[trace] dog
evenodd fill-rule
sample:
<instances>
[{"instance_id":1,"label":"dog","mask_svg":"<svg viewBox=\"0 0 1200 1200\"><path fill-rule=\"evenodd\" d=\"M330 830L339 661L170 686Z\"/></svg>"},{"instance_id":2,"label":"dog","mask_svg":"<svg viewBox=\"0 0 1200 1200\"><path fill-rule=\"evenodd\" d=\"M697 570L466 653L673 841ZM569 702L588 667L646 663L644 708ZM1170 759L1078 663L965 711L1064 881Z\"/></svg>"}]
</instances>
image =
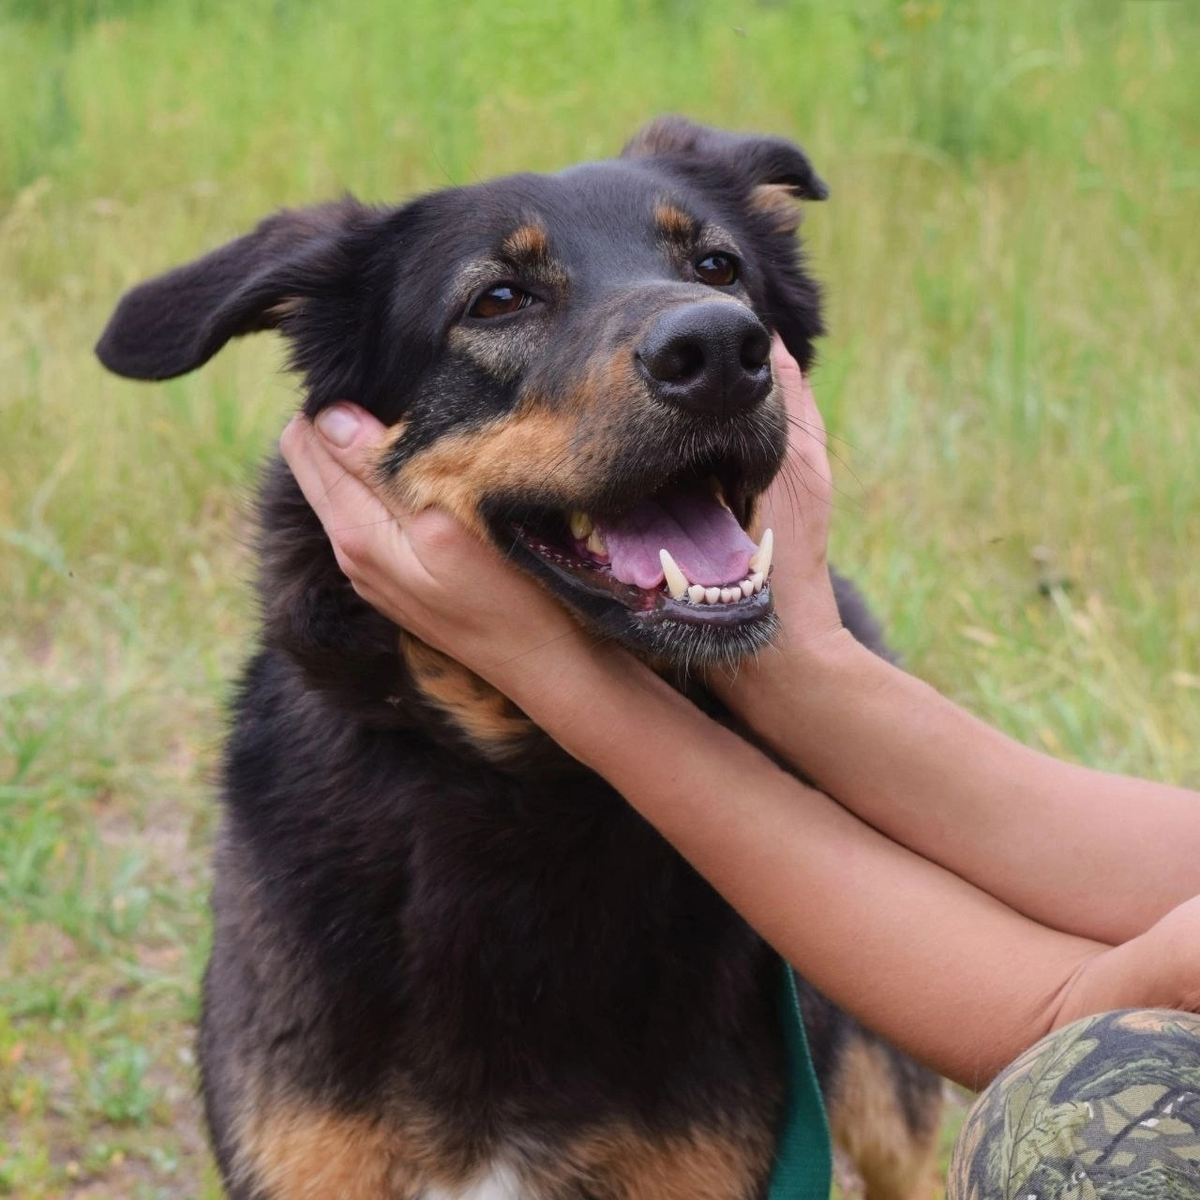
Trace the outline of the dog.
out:
<instances>
[{"instance_id":1,"label":"dog","mask_svg":"<svg viewBox=\"0 0 1200 1200\"><path fill-rule=\"evenodd\" d=\"M223 770L223 817L215 853L213 950L204 980L199 1059L206 1119L225 1187L234 1200L338 1197L350 1200L747 1200L766 1191L785 1087L774 956L762 941L617 793L563 753L512 704L456 663L400 631L356 596L291 475L278 459L267 467L260 495L262 635L238 689ZM613 160L435 192L393 209L349 200L270 216L254 232L125 294L96 347L103 364L123 376L157 381L197 369L234 336L276 329L287 339L310 417L340 398L364 405L390 427L378 479L411 506L441 505L535 577L597 634L637 654L714 712L690 668L737 661L767 645L775 630L767 549L750 537L757 501L783 463L787 424L768 361L772 330L806 369L822 327L819 294L798 249L799 204L827 194L805 153L785 139L726 133L667 117L649 125ZM806 1024L836 1143L854 1160L872 1200L915 1200L932 1185L941 1081L868 1032L801 981ZM886 654L878 629L849 583L837 579L844 620L859 639Z\"/></svg>"}]
</instances>

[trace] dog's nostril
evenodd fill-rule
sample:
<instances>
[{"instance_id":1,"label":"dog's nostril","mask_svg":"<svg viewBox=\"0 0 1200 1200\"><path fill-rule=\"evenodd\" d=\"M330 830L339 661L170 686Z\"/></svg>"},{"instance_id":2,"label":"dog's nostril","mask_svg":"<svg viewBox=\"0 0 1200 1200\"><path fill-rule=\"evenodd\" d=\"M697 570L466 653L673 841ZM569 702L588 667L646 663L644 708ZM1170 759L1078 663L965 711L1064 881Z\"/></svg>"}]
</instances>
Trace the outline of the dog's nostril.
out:
<instances>
[{"instance_id":1,"label":"dog's nostril","mask_svg":"<svg viewBox=\"0 0 1200 1200\"><path fill-rule=\"evenodd\" d=\"M759 328L749 332L744 340L740 349L740 362L747 371L755 372L765 364L769 358L771 345L770 338L765 329Z\"/></svg>"},{"instance_id":2,"label":"dog's nostril","mask_svg":"<svg viewBox=\"0 0 1200 1200\"><path fill-rule=\"evenodd\" d=\"M663 345L641 350L639 357L652 378L662 383L683 382L700 374L705 368L705 356L703 348L695 338L676 338Z\"/></svg>"}]
</instances>

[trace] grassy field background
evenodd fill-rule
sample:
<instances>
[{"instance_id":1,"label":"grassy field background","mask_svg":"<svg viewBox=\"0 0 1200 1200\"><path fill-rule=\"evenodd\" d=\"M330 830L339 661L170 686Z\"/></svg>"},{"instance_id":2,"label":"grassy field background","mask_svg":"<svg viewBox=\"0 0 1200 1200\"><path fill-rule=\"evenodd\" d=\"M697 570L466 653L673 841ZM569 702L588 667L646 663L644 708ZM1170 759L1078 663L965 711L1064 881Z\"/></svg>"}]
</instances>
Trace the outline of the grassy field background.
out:
<instances>
[{"instance_id":1,"label":"grassy field background","mask_svg":"<svg viewBox=\"0 0 1200 1200\"><path fill-rule=\"evenodd\" d=\"M663 110L800 139L833 189L830 203L810 206L804 231L829 295L830 329L816 383L840 455L837 560L862 583L912 669L1028 743L1089 763L1200 786L1200 354L1195 286L1200 276L1200 31L1192 4L1175 0L980 3L598 0L585 4L363 0L340 11L299 0L0 0L0 1194L24 1197L215 1197L193 1096L192 1025L206 944L207 849L213 826L211 776L227 692L251 627L246 500L256 467L298 399L269 339L243 341L194 377L154 387L107 378L89 351L121 289L243 231L267 210L352 192L377 201L497 173L610 155L643 120Z\"/></svg>"}]
</instances>

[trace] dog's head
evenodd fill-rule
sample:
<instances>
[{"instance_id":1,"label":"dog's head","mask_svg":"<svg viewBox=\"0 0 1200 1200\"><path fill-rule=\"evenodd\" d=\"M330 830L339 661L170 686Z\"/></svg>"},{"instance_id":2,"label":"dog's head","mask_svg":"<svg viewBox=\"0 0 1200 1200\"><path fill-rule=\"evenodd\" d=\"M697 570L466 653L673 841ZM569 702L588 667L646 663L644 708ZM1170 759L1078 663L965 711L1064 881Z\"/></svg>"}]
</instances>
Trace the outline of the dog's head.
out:
<instances>
[{"instance_id":1,"label":"dog's head","mask_svg":"<svg viewBox=\"0 0 1200 1200\"><path fill-rule=\"evenodd\" d=\"M368 208L349 200L312 210L279 212L249 235L126 294L97 347L102 362L120 374L147 379L171 378L200 366L233 336L271 328L286 334L306 382L308 415L341 398L361 403L393 428L379 465L380 478L412 505L441 505L495 543L599 629L634 649L674 662L733 659L765 643L773 629L768 550L751 539L756 502L782 463L786 416L769 363L770 331L777 330L804 367L820 328L817 288L802 270L796 239L799 200L822 199L826 191L803 152L785 140L719 132L667 118L639 133L617 160L574 167L552 176L521 175L428 195L396 210Z\"/></svg>"}]
</instances>

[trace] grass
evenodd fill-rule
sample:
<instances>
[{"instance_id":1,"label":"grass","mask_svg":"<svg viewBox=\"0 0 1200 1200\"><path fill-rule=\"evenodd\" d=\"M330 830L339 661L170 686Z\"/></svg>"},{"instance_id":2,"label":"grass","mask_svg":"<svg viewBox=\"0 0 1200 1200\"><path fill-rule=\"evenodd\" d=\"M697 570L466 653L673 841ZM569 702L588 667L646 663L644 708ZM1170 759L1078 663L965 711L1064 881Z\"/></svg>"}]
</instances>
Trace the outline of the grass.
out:
<instances>
[{"instance_id":1,"label":"grass","mask_svg":"<svg viewBox=\"0 0 1200 1200\"><path fill-rule=\"evenodd\" d=\"M804 231L829 294L831 327L816 385L840 455L837 559L860 580L912 668L1022 740L1084 762L1200 785L1200 430L1194 281L1200 277L1200 26L1173 0L984 3L612 0L583 5L363 1L338 14L306 0L0 0L0 747L0 1193L24 1197L215 1197L193 1096L192 1025L206 942L207 849L213 826L210 779L227 691L252 626L245 498L256 467L297 398L268 340L241 342L196 376L155 388L105 377L89 349L122 288L242 231L267 210L351 191L373 201L516 169L546 169L611 152L648 116L670 109L727 126L781 131L802 140L834 190L830 204L809 208Z\"/></svg>"}]
</instances>

